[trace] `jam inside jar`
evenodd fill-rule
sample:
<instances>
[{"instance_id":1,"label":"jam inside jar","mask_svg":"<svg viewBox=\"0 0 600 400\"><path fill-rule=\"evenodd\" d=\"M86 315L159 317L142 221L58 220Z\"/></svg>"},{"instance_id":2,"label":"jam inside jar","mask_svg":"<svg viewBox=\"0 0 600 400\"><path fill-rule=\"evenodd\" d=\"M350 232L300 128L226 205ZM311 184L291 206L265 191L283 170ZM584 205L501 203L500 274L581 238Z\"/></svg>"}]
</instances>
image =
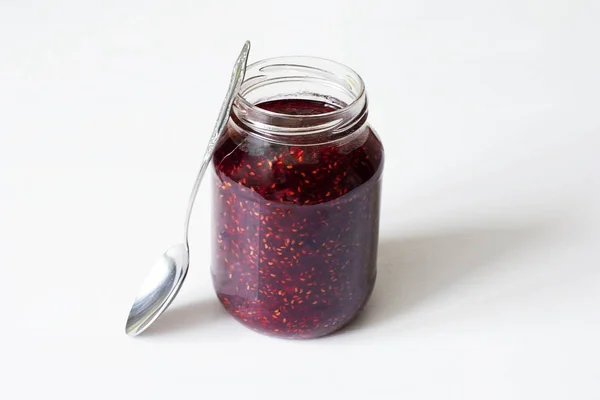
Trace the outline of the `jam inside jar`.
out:
<instances>
[{"instance_id":1,"label":"jam inside jar","mask_svg":"<svg viewBox=\"0 0 600 400\"><path fill-rule=\"evenodd\" d=\"M247 327L264 334L287 338L313 338L329 334L349 324L364 307L375 285L378 240L380 199L384 154L381 141L367 123L367 101L363 82L355 72L340 64L328 60L303 57L285 57L260 61L248 66L245 82L235 100L225 134L217 145L213 159L213 255L211 267L214 287L220 301L227 311Z\"/></svg>"}]
</instances>

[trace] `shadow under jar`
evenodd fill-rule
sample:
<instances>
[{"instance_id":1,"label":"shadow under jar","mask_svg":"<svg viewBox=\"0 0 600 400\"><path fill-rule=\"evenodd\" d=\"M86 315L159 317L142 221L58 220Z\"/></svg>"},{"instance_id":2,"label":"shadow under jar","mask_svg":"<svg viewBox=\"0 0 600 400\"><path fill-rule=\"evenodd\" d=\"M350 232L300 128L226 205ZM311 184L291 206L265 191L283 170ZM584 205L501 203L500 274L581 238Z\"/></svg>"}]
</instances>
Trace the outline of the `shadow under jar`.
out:
<instances>
[{"instance_id":1,"label":"shadow under jar","mask_svg":"<svg viewBox=\"0 0 600 400\"><path fill-rule=\"evenodd\" d=\"M248 66L244 83L234 103L225 133L217 145L213 160L213 228L212 279L218 298L228 312L247 327L264 334L286 338L313 338L329 334L345 326L355 318L369 299L375 285L381 185L384 157L381 141L367 123L367 99L362 79L351 69L330 60L306 57L283 57L259 61Z\"/></svg>"}]
</instances>

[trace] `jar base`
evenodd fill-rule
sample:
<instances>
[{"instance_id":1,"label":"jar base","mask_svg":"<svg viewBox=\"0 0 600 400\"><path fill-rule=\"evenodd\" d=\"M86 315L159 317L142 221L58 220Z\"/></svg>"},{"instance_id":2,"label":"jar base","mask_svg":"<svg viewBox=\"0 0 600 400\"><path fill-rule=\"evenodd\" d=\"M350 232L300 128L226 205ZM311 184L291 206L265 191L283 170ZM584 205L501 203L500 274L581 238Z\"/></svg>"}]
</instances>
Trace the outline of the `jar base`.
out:
<instances>
[{"instance_id":1,"label":"jar base","mask_svg":"<svg viewBox=\"0 0 600 400\"><path fill-rule=\"evenodd\" d=\"M349 317L344 319L334 318L330 323L322 325L316 323L309 325L302 322L298 324L288 323L287 318L277 313L264 312L255 306L254 302L250 302L237 296L233 296L217 293L218 298L221 304L229 315L233 316L235 320L243 326L257 333L268 337L287 340L307 340L323 338L340 332L356 321L363 312L373 292L376 278L376 272L375 272L369 285L369 289L364 295L363 299L355 309L348 313ZM343 315L338 308L334 310L330 310L331 314ZM272 322L281 320L281 324L273 325ZM271 318L265 317L264 314L270 314ZM303 320L312 320L307 317Z\"/></svg>"}]
</instances>

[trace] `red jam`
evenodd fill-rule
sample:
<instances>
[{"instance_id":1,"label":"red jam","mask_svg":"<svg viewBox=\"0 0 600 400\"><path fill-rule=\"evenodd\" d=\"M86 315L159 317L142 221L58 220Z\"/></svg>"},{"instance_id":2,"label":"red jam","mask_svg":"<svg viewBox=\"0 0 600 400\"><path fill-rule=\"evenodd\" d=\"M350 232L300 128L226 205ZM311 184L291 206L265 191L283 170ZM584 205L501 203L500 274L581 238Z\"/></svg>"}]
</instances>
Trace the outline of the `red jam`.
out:
<instances>
[{"instance_id":1,"label":"red jam","mask_svg":"<svg viewBox=\"0 0 600 400\"><path fill-rule=\"evenodd\" d=\"M306 145L274 144L254 134L241 134L230 126L214 154L213 231L215 238L212 264L213 282L219 299L227 311L243 324L260 333L287 338L312 338L326 335L343 327L354 319L369 299L375 283L383 150L380 141L367 126L348 134L347 141ZM310 115L334 111L337 107L319 101L291 99L266 102L257 107L287 115Z\"/></svg>"}]
</instances>

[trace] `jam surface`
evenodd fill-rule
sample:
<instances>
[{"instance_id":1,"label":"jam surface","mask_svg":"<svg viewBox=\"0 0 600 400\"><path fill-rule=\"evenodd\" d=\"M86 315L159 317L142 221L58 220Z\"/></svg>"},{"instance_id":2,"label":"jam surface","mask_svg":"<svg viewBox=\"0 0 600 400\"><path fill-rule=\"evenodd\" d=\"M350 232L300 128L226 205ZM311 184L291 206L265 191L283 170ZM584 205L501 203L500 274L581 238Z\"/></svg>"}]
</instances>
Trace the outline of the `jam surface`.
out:
<instances>
[{"instance_id":1,"label":"jam surface","mask_svg":"<svg viewBox=\"0 0 600 400\"><path fill-rule=\"evenodd\" d=\"M213 234L215 238L212 263L213 283L219 299L228 312L249 328L264 334L288 338L312 338L328 334L345 326L361 311L370 296L375 284L383 149L379 140L367 126L359 129L340 142L305 145L275 144L251 134L242 134L230 126L215 151L213 162ZM277 100L257 105L263 109L289 115L311 115L333 111L337 108L326 103L309 100Z\"/></svg>"}]
</instances>

